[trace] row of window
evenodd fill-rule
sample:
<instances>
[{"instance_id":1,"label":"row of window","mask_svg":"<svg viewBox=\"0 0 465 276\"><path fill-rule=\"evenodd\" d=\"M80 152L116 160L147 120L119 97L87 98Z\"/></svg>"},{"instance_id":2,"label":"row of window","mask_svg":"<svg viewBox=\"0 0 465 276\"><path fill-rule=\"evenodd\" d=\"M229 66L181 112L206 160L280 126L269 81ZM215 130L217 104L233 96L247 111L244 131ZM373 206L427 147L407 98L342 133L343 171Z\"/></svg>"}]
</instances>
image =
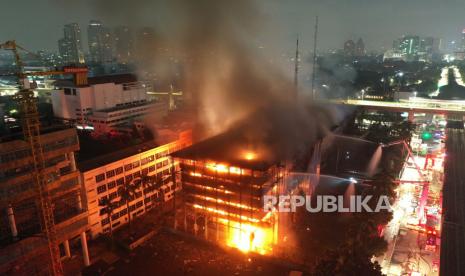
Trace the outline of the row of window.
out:
<instances>
[{"instance_id":1,"label":"row of window","mask_svg":"<svg viewBox=\"0 0 465 276\"><path fill-rule=\"evenodd\" d=\"M155 160L155 158L158 159L168 154L168 153L169 152L165 151L164 152L149 156L145 158L141 159L141 161L136 161L132 163L124 165L124 171L129 171L140 166L140 165L144 165ZM102 173L95 176L95 179L96 183L102 182L106 178L110 178L120 174L123 173L123 167L119 167L117 168L112 170L108 170L106 173ZM162 167L169 165L169 160L165 160L162 162L160 162L156 164L156 168L159 169ZM153 165L148 168L149 169L147 170L151 172L155 170L155 166Z\"/></svg>"},{"instance_id":2,"label":"row of window","mask_svg":"<svg viewBox=\"0 0 465 276\"><path fill-rule=\"evenodd\" d=\"M97 188L97 194L100 194L112 189L123 184L124 184L125 180L127 182L133 181L132 180L141 176L141 172L137 170L137 172L127 176L116 179L118 180L111 181L106 184L99 185ZM170 168L169 168L165 170L157 173L156 175L157 179L160 179L164 176L169 176L171 171ZM147 168L142 171L144 174L144 170L148 169L148 171L154 171L156 167L152 166L148 168Z\"/></svg>"},{"instance_id":3,"label":"row of window","mask_svg":"<svg viewBox=\"0 0 465 276\"><path fill-rule=\"evenodd\" d=\"M64 139L63 140L53 141L42 146L45 153L56 149L62 148L68 146L77 144L77 138L76 136L72 136ZM0 159L2 163L6 163L12 161L25 158L31 156L31 150L29 149L22 149L24 150L20 150L7 153L0 155Z\"/></svg>"},{"instance_id":4,"label":"row of window","mask_svg":"<svg viewBox=\"0 0 465 276\"><path fill-rule=\"evenodd\" d=\"M128 213L128 209L126 208L119 212L115 213L111 216L111 219L112 221L124 216ZM130 213L131 212L132 212L138 208L139 208L143 206L143 202L142 200L134 204L129 206ZM101 222L102 226L106 225L110 223L110 221L108 217L107 217L101 220Z\"/></svg>"}]
</instances>

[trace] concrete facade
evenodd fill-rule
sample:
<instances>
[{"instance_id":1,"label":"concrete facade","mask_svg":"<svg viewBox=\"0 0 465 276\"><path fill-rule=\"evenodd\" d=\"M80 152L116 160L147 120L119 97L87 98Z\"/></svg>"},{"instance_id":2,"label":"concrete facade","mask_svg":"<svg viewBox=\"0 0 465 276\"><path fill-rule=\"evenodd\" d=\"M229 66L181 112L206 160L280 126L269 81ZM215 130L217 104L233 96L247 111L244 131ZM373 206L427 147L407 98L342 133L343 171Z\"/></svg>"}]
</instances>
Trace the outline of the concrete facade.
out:
<instances>
[{"instance_id":1,"label":"concrete facade","mask_svg":"<svg viewBox=\"0 0 465 276\"><path fill-rule=\"evenodd\" d=\"M89 160L81 167L81 179L84 184L87 200L87 208L89 212L90 238L97 238L101 233L106 233L128 223L128 212L132 218L142 215L157 204L168 201L173 197L175 190L181 189L180 185L176 187L171 180L172 170L178 168L178 164L172 162L170 155L173 152L188 146L192 144L191 131L181 132L178 139L164 145L156 146L151 142L128 149L128 153L122 158L112 158L112 156L102 156L95 160ZM129 201L129 213L126 204L120 202L119 187L145 175L156 178L157 185L139 188L136 192L133 200ZM117 206L109 217L102 203L105 199L115 202Z\"/></svg>"}]
</instances>

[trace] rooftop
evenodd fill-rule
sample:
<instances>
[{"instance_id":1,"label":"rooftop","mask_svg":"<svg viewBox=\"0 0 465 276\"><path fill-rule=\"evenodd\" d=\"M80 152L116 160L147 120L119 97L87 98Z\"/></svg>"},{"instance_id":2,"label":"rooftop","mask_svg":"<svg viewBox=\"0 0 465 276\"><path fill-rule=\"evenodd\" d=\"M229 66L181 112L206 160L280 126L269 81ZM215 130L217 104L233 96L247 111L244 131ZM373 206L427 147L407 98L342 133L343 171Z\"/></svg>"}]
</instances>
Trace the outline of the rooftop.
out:
<instances>
[{"instance_id":1,"label":"rooftop","mask_svg":"<svg viewBox=\"0 0 465 276\"><path fill-rule=\"evenodd\" d=\"M172 154L172 156L184 159L203 161L211 161L250 169L263 171L278 163L280 161L275 159L271 153L271 145L255 144L248 138L246 134L239 129L234 129L221 134L196 143L191 146L176 152Z\"/></svg>"},{"instance_id":2,"label":"rooftop","mask_svg":"<svg viewBox=\"0 0 465 276\"><path fill-rule=\"evenodd\" d=\"M137 82L138 80L137 76L133 74L114 74L112 75L108 75L93 77L88 78L88 86L99 84L110 83L120 84ZM77 87L71 79L61 79L54 82L55 86L60 87Z\"/></svg>"},{"instance_id":3,"label":"rooftop","mask_svg":"<svg viewBox=\"0 0 465 276\"><path fill-rule=\"evenodd\" d=\"M80 137L81 150L78 154L78 167L81 172L88 171L113 162L117 161L142 152L158 147L159 145L153 140L140 143L133 145L128 145L131 141L125 143L121 141L115 143L111 143L107 141L101 141L97 140L89 141L90 138L86 138Z\"/></svg>"},{"instance_id":4,"label":"rooftop","mask_svg":"<svg viewBox=\"0 0 465 276\"><path fill-rule=\"evenodd\" d=\"M160 105L161 104L156 102L152 102L142 101L144 102L126 104L124 105L120 105L104 109L101 109L94 112L101 112L108 113L133 108L145 106L154 107L158 105Z\"/></svg>"},{"instance_id":5,"label":"rooftop","mask_svg":"<svg viewBox=\"0 0 465 276\"><path fill-rule=\"evenodd\" d=\"M74 128L73 126L68 125L60 123L55 123L45 126L42 123L40 130L41 135L45 135L51 133L63 130ZM4 134L0 135L0 143L3 143L16 140L22 140L24 139L24 135L20 128L16 131L12 133Z\"/></svg>"}]
</instances>

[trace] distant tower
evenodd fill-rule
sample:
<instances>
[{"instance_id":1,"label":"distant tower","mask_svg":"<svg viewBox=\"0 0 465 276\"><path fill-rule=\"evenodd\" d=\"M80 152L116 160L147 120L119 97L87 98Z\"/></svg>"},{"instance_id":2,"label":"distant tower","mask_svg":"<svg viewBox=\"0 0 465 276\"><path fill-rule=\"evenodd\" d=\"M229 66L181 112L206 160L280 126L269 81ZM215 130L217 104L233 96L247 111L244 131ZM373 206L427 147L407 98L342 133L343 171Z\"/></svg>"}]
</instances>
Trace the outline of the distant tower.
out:
<instances>
[{"instance_id":1,"label":"distant tower","mask_svg":"<svg viewBox=\"0 0 465 276\"><path fill-rule=\"evenodd\" d=\"M360 38L359 38L355 46L355 55L358 56L364 56L366 52L365 51L365 45L362 39Z\"/></svg>"},{"instance_id":2,"label":"distant tower","mask_svg":"<svg viewBox=\"0 0 465 276\"><path fill-rule=\"evenodd\" d=\"M299 60L299 39L297 36L296 46L295 59L295 63L294 80L294 94L294 99L297 100L298 98L298 78Z\"/></svg>"},{"instance_id":3,"label":"distant tower","mask_svg":"<svg viewBox=\"0 0 465 276\"><path fill-rule=\"evenodd\" d=\"M461 45L462 49L460 50L465 51L465 29L463 29L462 32L462 36Z\"/></svg>"},{"instance_id":4,"label":"distant tower","mask_svg":"<svg viewBox=\"0 0 465 276\"><path fill-rule=\"evenodd\" d=\"M317 53L317 48L318 28L318 16L316 16L315 28L314 33L314 40L313 55L312 74L312 99L315 100L316 98L315 84L316 74Z\"/></svg>"},{"instance_id":5,"label":"distant tower","mask_svg":"<svg viewBox=\"0 0 465 276\"><path fill-rule=\"evenodd\" d=\"M348 56L354 56L355 54L356 46L354 41L352 40L347 40L344 44L344 54Z\"/></svg>"},{"instance_id":6,"label":"distant tower","mask_svg":"<svg viewBox=\"0 0 465 276\"><path fill-rule=\"evenodd\" d=\"M126 26L117 26L114 31L115 51L116 59L121 63L127 63L131 62L134 57L134 35L132 29Z\"/></svg>"},{"instance_id":7,"label":"distant tower","mask_svg":"<svg viewBox=\"0 0 465 276\"><path fill-rule=\"evenodd\" d=\"M81 31L77 23L73 23L64 25L64 37L58 41L60 54L66 63L84 63L84 57L82 49Z\"/></svg>"},{"instance_id":8,"label":"distant tower","mask_svg":"<svg viewBox=\"0 0 465 276\"><path fill-rule=\"evenodd\" d=\"M113 44L111 32L106 28L103 25L100 21L93 20L89 22L88 29L87 28L89 53L93 62L100 63L111 61L113 56Z\"/></svg>"}]
</instances>

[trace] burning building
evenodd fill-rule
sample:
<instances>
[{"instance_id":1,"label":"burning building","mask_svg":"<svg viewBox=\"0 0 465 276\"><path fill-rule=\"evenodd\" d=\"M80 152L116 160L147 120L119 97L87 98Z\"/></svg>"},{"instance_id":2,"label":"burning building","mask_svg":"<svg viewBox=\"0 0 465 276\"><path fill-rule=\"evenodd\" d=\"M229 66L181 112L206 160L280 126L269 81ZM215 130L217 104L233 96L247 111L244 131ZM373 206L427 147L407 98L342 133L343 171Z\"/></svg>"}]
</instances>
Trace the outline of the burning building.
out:
<instances>
[{"instance_id":1,"label":"burning building","mask_svg":"<svg viewBox=\"0 0 465 276\"><path fill-rule=\"evenodd\" d=\"M263 206L263 195L278 195L287 167L277 160L273 160L272 156L266 146L258 144L252 144L245 134L239 131L229 131L200 142L173 154L174 158L180 163L181 175L180 179L183 187L184 219L184 227L186 231L210 240L233 247L245 252L251 251L263 254L270 254L278 240L278 215L274 212L265 212Z\"/></svg>"}]
</instances>

